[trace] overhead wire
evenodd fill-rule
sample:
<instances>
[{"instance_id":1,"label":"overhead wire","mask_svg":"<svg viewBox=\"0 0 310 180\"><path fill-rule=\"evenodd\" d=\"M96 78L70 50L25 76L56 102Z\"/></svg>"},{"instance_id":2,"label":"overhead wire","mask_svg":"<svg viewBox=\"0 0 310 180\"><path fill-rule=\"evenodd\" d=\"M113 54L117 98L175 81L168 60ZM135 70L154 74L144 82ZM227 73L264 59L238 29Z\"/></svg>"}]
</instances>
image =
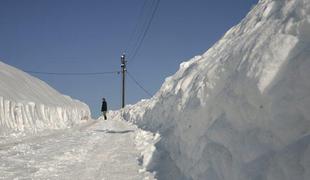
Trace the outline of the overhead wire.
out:
<instances>
[{"instance_id":1,"label":"overhead wire","mask_svg":"<svg viewBox=\"0 0 310 180\"><path fill-rule=\"evenodd\" d=\"M153 20L157 11L159 6L160 0L154 0L156 1L154 5L154 3L152 3L152 6L154 6L154 9L153 7L149 17L147 19L144 24L146 24L143 27L142 32L137 38L137 40L133 49L131 53L129 53L129 55L128 59L132 60L129 62L132 63L140 49L149 30Z\"/></svg>"},{"instance_id":2,"label":"overhead wire","mask_svg":"<svg viewBox=\"0 0 310 180\"><path fill-rule=\"evenodd\" d=\"M142 25L141 24L142 28L140 34L138 30L139 28L139 20L137 23L134 31L132 36L129 41L127 48L126 46L126 51L130 50L129 49L130 42L133 38L136 33L137 35L137 39L132 49L132 53L128 53L129 57L128 58L133 60L137 54L150 28L150 26L154 18L156 12L158 8L160 0L153 0L151 6L151 11ZM98 72L87 72L83 73L77 72L69 72L71 73L63 72L48 72L34 71L28 70L24 72L33 74L50 75L72 76L76 76L76 75L80 76L87 75L101 75L106 74L121 73L118 71ZM145 1L140 11L140 18L138 19L142 19L144 12L147 7L147 0L145 0ZM156 1L156 3L153 2Z\"/></svg>"},{"instance_id":3,"label":"overhead wire","mask_svg":"<svg viewBox=\"0 0 310 180\"><path fill-rule=\"evenodd\" d=\"M119 71L114 71L98 72L82 72L84 73L76 72L49 72L33 71L25 70L27 71L23 71L31 74L51 75L55 75L66 76L85 76L98 75L113 74L117 74L115 73L119 74L121 72Z\"/></svg>"},{"instance_id":4,"label":"overhead wire","mask_svg":"<svg viewBox=\"0 0 310 180\"><path fill-rule=\"evenodd\" d=\"M134 82L139 88L140 86L140 90L141 89L150 97L152 97L152 94L141 85L133 76L134 75L132 75L127 71L126 71L128 75Z\"/></svg>"},{"instance_id":5,"label":"overhead wire","mask_svg":"<svg viewBox=\"0 0 310 180\"><path fill-rule=\"evenodd\" d=\"M156 13L157 9L158 9L160 0L156 0L156 3L154 8L148 21L147 22L146 26L143 32L140 37L140 39L138 39L137 44L134 49L132 54L130 54L129 59L131 59L131 63L132 63L140 49L149 30Z\"/></svg>"},{"instance_id":6,"label":"overhead wire","mask_svg":"<svg viewBox=\"0 0 310 180\"><path fill-rule=\"evenodd\" d=\"M132 54L140 40L144 31L145 31L147 24L151 16L152 12L154 8L155 2L158 0L144 0L144 3L140 10L139 16L134 29L133 29L130 40L128 41L128 45L131 45L126 47L126 54Z\"/></svg>"},{"instance_id":7,"label":"overhead wire","mask_svg":"<svg viewBox=\"0 0 310 180\"><path fill-rule=\"evenodd\" d=\"M131 37L130 36L130 41L127 46L125 52L129 55L128 57L130 64L134 61L136 56L139 51L150 28L153 20L157 11L159 6L160 0L153 0L150 8L151 10L142 25L139 26L140 20L144 14L144 12L147 6L147 0L145 0L145 1L140 11L140 15L134 30ZM126 72L131 80L142 90L150 97L152 97L152 94L137 81L132 74L127 71ZM135 42L131 42L133 38L137 33L137 38ZM133 44L133 47L130 52L128 47L131 43ZM140 32L140 34L138 30L140 26L142 28Z\"/></svg>"},{"instance_id":8,"label":"overhead wire","mask_svg":"<svg viewBox=\"0 0 310 180\"><path fill-rule=\"evenodd\" d=\"M134 42L133 43L134 37L136 37L139 33L139 29L141 25L141 20L143 23L143 18L146 11L145 9L147 8L147 2L149 1L145 0L144 1L144 2L140 9L139 16L138 14L138 19L132 32L131 33L130 38L129 38L125 49L124 50L128 55L129 53L129 46L133 44Z\"/></svg>"},{"instance_id":9,"label":"overhead wire","mask_svg":"<svg viewBox=\"0 0 310 180\"><path fill-rule=\"evenodd\" d=\"M141 7L138 20L133 32L132 33L130 37L127 45L125 51L128 55L128 59L130 60L130 63L132 63L140 49L143 43L145 38L148 33L151 26L153 20L158 9L160 2L160 0L152 0L150 7L150 11L147 11L148 0L145 0L144 4ZM116 71L96 72L48 72L38 71L26 70L25 72L32 74L50 75L67 76L92 76L97 75L114 74L118 73L119 75L120 71ZM126 72L131 80L142 90L149 96L152 97L152 94L145 88L135 79L133 75L126 71ZM136 37L136 40L134 41L134 37ZM129 49L129 48L132 44L131 49Z\"/></svg>"}]
</instances>

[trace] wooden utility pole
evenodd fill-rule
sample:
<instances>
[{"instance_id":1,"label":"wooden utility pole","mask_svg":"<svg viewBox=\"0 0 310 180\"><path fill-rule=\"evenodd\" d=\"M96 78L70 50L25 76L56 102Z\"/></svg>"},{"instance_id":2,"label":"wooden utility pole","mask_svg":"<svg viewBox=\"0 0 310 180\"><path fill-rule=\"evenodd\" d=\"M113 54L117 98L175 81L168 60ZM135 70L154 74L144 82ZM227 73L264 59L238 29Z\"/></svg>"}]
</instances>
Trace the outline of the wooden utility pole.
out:
<instances>
[{"instance_id":1,"label":"wooden utility pole","mask_svg":"<svg viewBox=\"0 0 310 180\"><path fill-rule=\"evenodd\" d=\"M125 55L124 53L121 57L121 66L122 72L121 70L122 74L122 108L126 107L125 106L125 80L126 68L126 64Z\"/></svg>"}]
</instances>

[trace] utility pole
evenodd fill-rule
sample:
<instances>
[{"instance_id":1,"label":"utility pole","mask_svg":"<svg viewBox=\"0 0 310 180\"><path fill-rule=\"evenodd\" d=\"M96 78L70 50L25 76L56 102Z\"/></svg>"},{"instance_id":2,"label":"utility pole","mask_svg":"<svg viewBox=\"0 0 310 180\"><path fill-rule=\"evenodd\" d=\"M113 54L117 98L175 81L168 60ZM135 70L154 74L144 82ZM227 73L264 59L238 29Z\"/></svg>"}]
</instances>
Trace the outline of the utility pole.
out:
<instances>
[{"instance_id":1,"label":"utility pole","mask_svg":"<svg viewBox=\"0 0 310 180\"><path fill-rule=\"evenodd\" d=\"M122 108L126 107L125 106L125 81L126 67L126 63L127 61L125 59L125 55L124 53L121 57L121 66L122 72L121 70L122 74Z\"/></svg>"}]
</instances>

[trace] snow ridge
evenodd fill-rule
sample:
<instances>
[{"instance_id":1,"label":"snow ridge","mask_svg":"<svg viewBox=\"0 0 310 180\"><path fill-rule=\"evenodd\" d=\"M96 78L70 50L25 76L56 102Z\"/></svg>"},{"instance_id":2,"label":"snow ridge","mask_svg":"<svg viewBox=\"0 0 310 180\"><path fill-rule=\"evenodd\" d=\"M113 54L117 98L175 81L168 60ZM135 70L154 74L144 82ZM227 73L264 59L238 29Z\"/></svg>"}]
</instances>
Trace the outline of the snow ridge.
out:
<instances>
[{"instance_id":1,"label":"snow ridge","mask_svg":"<svg viewBox=\"0 0 310 180\"><path fill-rule=\"evenodd\" d=\"M183 179L238 180L271 180L296 179L305 180L310 177L310 88L310 0L261 0L239 24L233 27L211 48L201 56L197 56L187 62L181 64L178 72L165 80L164 84L154 97L148 100L143 100L135 105L126 107L123 113L124 118L135 123L144 128L160 134L161 139L157 144L157 148L162 148L168 155L174 164L175 172L179 171Z\"/></svg>"},{"instance_id":2,"label":"snow ridge","mask_svg":"<svg viewBox=\"0 0 310 180\"><path fill-rule=\"evenodd\" d=\"M74 100L67 96L62 95L58 92L42 81L27 74L15 68L0 62L0 131L2 135L5 134L12 133L12 131L19 132L35 132L47 129L57 129L69 127L82 122L81 120L85 119L86 120L90 118L90 111L87 105L77 100Z\"/></svg>"}]
</instances>

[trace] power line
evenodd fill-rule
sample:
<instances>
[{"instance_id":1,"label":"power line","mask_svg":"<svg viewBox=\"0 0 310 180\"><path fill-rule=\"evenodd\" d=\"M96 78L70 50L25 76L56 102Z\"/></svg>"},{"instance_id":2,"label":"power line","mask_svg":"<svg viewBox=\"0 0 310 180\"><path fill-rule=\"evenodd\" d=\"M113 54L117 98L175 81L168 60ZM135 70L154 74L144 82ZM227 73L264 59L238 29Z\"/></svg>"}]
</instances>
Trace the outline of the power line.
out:
<instances>
[{"instance_id":1,"label":"power line","mask_svg":"<svg viewBox=\"0 0 310 180\"><path fill-rule=\"evenodd\" d=\"M129 53L129 47L133 42L134 37L138 34L139 34L139 26L141 23L139 22L143 21L143 15L147 6L147 0L144 0L144 2L142 6L141 7L138 18L137 22L134 29L131 33L129 40L127 43L127 45L125 51L128 55Z\"/></svg>"},{"instance_id":2,"label":"power line","mask_svg":"<svg viewBox=\"0 0 310 180\"><path fill-rule=\"evenodd\" d=\"M137 44L134 49L133 54L131 54L129 58L133 61L135 57L140 49L143 42L150 28L151 24L153 20L157 10L159 6L160 0L157 0L155 6L155 7L152 12L150 17L146 25L146 29L145 27L144 31L139 38L141 39L138 39Z\"/></svg>"},{"instance_id":3,"label":"power line","mask_svg":"<svg viewBox=\"0 0 310 180\"><path fill-rule=\"evenodd\" d=\"M132 54L132 53L136 48L140 41L144 31L145 31L146 28L155 6L157 0L144 0L144 3L140 11L140 13L134 30L131 35L132 35L129 42L127 43L132 47L127 47L126 49L126 53L128 54ZM152 3L149 3L150 2Z\"/></svg>"},{"instance_id":4,"label":"power line","mask_svg":"<svg viewBox=\"0 0 310 180\"><path fill-rule=\"evenodd\" d=\"M160 0L156 0L155 8L153 10L150 17L147 22L146 26L143 32L140 36L139 35L137 41L136 45L137 44L133 49L133 54L129 54L129 59L131 59L131 63L132 62L140 49L143 42L150 28L152 22L155 16L156 12L157 11L159 6Z\"/></svg>"},{"instance_id":5,"label":"power line","mask_svg":"<svg viewBox=\"0 0 310 180\"><path fill-rule=\"evenodd\" d=\"M31 74L51 75L55 75L66 76L87 76L98 75L113 74L117 74L115 73L119 74L119 71L115 71L99 72L85 72L81 73L77 72L71 72L67 73L61 72L46 72L34 71L30 71L26 70L28 71L23 71Z\"/></svg>"},{"instance_id":6,"label":"power line","mask_svg":"<svg viewBox=\"0 0 310 180\"><path fill-rule=\"evenodd\" d=\"M140 87L148 96L149 94L149 97L152 97L152 94L143 87L128 71L126 71L130 78L134 81L136 85Z\"/></svg>"}]
</instances>

